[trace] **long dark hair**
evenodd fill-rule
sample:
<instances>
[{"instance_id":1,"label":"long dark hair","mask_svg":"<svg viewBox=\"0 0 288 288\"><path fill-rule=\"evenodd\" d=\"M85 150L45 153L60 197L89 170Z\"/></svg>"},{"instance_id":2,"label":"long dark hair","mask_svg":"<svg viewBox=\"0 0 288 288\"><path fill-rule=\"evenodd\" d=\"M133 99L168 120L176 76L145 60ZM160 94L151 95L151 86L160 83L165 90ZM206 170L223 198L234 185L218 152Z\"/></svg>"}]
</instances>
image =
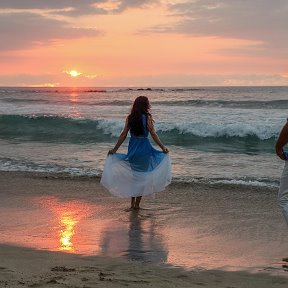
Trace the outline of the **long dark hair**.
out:
<instances>
[{"instance_id":1,"label":"long dark hair","mask_svg":"<svg viewBox=\"0 0 288 288\"><path fill-rule=\"evenodd\" d=\"M151 106L147 97L145 96L140 96L135 99L135 100L131 109L131 113L128 117L128 123L130 130L130 132L136 135L143 135L144 131L144 129L142 119L142 115L144 114L148 115L149 113L150 115L149 110Z\"/></svg>"}]
</instances>

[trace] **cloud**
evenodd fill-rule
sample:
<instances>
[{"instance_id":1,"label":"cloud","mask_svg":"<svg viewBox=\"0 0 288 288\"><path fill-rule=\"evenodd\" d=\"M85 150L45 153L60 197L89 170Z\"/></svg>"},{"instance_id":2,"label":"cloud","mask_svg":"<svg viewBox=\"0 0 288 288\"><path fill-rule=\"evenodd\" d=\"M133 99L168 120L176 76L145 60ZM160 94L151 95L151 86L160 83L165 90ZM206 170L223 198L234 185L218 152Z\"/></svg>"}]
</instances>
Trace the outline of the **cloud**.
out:
<instances>
[{"instance_id":1,"label":"cloud","mask_svg":"<svg viewBox=\"0 0 288 288\"><path fill-rule=\"evenodd\" d=\"M112 79L105 77L97 80L98 86L109 86L112 82L115 87L126 86L131 86L131 84L136 87L155 87L164 86L168 87L175 86L181 87L214 86L264 86L268 85L275 86L286 86L288 83L288 77L278 74L228 74L224 75L206 74L186 74L178 73L180 74L153 75L141 75L135 76L131 75L128 80L125 76L125 78L120 75Z\"/></svg>"},{"instance_id":2,"label":"cloud","mask_svg":"<svg viewBox=\"0 0 288 288\"><path fill-rule=\"evenodd\" d=\"M26 48L30 48L34 45L39 45L60 39L72 39L86 37L95 37L101 35L101 32L95 29L76 28L69 26L68 22L52 19L50 19L34 13L2 13L0 16L0 36L1 34L0 50L20 50Z\"/></svg>"},{"instance_id":3,"label":"cloud","mask_svg":"<svg viewBox=\"0 0 288 288\"><path fill-rule=\"evenodd\" d=\"M99 81L104 75L94 75L82 74L75 78L70 76L65 73L59 74L60 73L54 74L29 74L25 74L3 75L0 74L0 86L3 87L13 86L30 87L54 87L63 86L67 87L71 85L83 86L90 87L99 85Z\"/></svg>"},{"instance_id":4,"label":"cloud","mask_svg":"<svg viewBox=\"0 0 288 288\"><path fill-rule=\"evenodd\" d=\"M48 1L34 0L11 0L7 1L0 1L0 9L27 10L31 9L36 10L48 10L55 15L76 16L96 14L119 13L129 8L137 8L142 7L148 4L157 2L160 0L52 0ZM115 7L112 10L111 7Z\"/></svg>"},{"instance_id":5,"label":"cloud","mask_svg":"<svg viewBox=\"0 0 288 288\"><path fill-rule=\"evenodd\" d=\"M31 85L34 83L44 83L48 84L44 86L49 86L49 82L51 85L58 85L55 81L56 78L57 80L57 75L45 74L32 75L30 74L19 74L15 75L0 75L0 86L24 86L28 84ZM37 86L41 86L40 84Z\"/></svg>"},{"instance_id":6,"label":"cloud","mask_svg":"<svg viewBox=\"0 0 288 288\"><path fill-rule=\"evenodd\" d=\"M155 0L121 0L123 1L118 1L120 2L118 7L117 11L121 12L127 9L132 8L144 7L149 4L155 3L159 2Z\"/></svg>"},{"instance_id":7,"label":"cloud","mask_svg":"<svg viewBox=\"0 0 288 288\"><path fill-rule=\"evenodd\" d=\"M268 0L255 0L251 1L235 0L221 0L217 1L211 0L194 0L170 5L169 10L176 19L180 19L176 23L162 27L153 27L154 31L169 33L181 33L194 36L207 36L250 40L263 42L263 48L268 49L274 47L282 50L287 48L288 40L288 35L287 31L288 23L288 0L278 0L274 1Z\"/></svg>"},{"instance_id":8,"label":"cloud","mask_svg":"<svg viewBox=\"0 0 288 288\"><path fill-rule=\"evenodd\" d=\"M159 1L159 0L78 0L52 0L48 1L30 0L11 0L7 1L0 1L0 30L1 36L0 47L0 51L7 50L21 50L32 46L44 44L60 39L72 39L90 37L96 37L102 35L102 32L93 28L87 28L71 27L71 17L93 14L106 14L110 13L115 14L120 13L129 8L143 7L146 5ZM66 16L67 23L61 16ZM60 21L58 15L62 19Z\"/></svg>"},{"instance_id":9,"label":"cloud","mask_svg":"<svg viewBox=\"0 0 288 288\"><path fill-rule=\"evenodd\" d=\"M100 3L104 1L102 0L80 0L82 1L76 0L49 0L51 1L28 0L22 1L24 0L10 0L8 1L1 1L0 4L0 9L4 9L25 10L32 10L30 9L37 10L60 10L69 9L73 10L86 11L88 12L92 8L95 3Z\"/></svg>"}]
</instances>

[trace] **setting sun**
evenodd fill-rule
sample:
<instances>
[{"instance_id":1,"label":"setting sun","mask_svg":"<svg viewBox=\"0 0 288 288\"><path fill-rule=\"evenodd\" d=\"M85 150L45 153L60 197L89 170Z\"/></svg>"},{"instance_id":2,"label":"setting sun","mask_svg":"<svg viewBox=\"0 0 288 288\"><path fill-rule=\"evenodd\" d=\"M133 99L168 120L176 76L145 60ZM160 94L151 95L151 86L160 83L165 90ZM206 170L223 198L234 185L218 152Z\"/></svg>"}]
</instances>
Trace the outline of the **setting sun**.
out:
<instances>
[{"instance_id":1,"label":"setting sun","mask_svg":"<svg viewBox=\"0 0 288 288\"><path fill-rule=\"evenodd\" d=\"M69 75L73 77L76 77L81 75L82 73L79 72L75 70L72 70L68 72Z\"/></svg>"}]
</instances>

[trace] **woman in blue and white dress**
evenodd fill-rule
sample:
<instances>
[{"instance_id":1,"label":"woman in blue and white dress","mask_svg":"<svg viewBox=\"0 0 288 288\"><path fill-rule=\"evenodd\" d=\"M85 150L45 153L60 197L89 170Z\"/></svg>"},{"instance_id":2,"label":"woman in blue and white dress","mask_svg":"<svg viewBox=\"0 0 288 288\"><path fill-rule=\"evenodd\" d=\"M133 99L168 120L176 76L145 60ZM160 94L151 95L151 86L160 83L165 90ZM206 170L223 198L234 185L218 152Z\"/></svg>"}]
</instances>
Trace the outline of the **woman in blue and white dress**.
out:
<instances>
[{"instance_id":1,"label":"woman in blue and white dress","mask_svg":"<svg viewBox=\"0 0 288 288\"><path fill-rule=\"evenodd\" d=\"M148 98L144 96L140 96L135 99L130 114L126 119L125 126L114 148L109 150L104 169L100 183L109 190L110 193L119 197L131 197L131 209L138 209L142 196L148 195L157 192L163 191L167 185L171 184L171 164L168 150L161 142L154 128L152 116L149 112L150 108L150 104ZM119 148L126 138L129 131L131 136L129 143L127 154L116 153ZM163 151L156 150L151 144L148 138L149 133L155 142Z\"/></svg>"}]
</instances>

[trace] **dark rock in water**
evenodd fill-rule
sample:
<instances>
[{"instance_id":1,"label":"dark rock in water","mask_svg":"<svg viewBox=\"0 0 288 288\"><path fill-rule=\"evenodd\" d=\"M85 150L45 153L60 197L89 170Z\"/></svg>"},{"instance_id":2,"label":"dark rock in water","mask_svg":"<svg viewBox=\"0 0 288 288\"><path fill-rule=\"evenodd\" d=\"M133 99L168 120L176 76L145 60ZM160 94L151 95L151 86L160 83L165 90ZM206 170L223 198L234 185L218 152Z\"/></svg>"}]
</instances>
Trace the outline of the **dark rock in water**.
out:
<instances>
[{"instance_id":1,"label":"dark rock in water","mask_svg":"<svg viewBox=\"0 0 288 288\"><path fill-rule=\"evenodd\" d=\"M138 88L137 91L152 91L152 88Z\"/></svg>"},{"instance_id":2,"label":"dark rock in water","mask_svg":"<svg viewBox=\"0 0 288 288\"><path fill-rule=\"evenodd\" d=\"M95 92L98 93L104 93L108 91L104 90L87 90L84 92L89 93Z\"/></svg>"}]
</instances>

